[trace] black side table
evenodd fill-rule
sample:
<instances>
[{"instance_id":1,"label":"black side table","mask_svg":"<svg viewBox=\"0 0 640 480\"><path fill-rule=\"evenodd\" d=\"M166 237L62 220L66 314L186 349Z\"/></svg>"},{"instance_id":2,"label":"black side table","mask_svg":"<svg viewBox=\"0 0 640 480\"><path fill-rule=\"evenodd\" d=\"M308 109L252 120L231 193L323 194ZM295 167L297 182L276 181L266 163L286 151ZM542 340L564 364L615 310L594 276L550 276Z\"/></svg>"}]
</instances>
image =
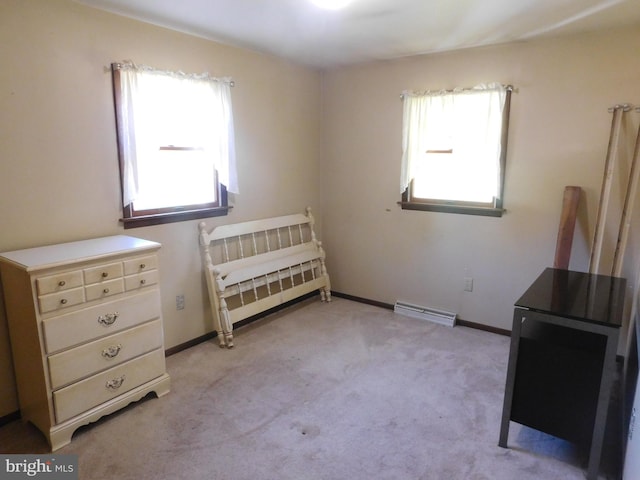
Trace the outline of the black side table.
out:
<instances>
[{"instance_id":1,"label":"black side table","mask_svg":"<svg viewBox=\"0 0 640 480\"><path fill-rule=\"evenodd\" d=\"M622 322L626 284L626 279L557 269L546 268L515 304L499 445L507 448L510 420L573 442L590 446L587 476L588 480L596 480L598 475L620 329Z\"/></svg>"}]
</instances>

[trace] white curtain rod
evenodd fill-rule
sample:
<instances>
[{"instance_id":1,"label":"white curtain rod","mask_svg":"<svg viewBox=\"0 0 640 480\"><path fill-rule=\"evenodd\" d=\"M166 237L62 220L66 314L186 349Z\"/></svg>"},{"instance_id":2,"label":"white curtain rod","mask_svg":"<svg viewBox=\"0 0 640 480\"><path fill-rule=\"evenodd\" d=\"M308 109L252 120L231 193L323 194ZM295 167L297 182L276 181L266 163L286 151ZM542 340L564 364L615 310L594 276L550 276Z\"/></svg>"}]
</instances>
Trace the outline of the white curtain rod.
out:
<instances>
[{"instance_id":1,"label":"white curtain rod","mask_svg":"<svg viewBox=\"0 0 640 480\"><path fill-rule=\"evenodd\" d=\"M156 73L164 75L186 78L213 81L217 82L228 83L231 87L235 86L235 82L229 77L224 77L220 78L211 76L208 72L200 73L202 74L187 73L180 71L173 71L157 69L146 65L138 65L131 61L128 60L120 62L115 62L111 64L111 71L120 70L136 70Z\"/></svg>"},{"instance_id":2,"label":"white curtain rod","mask_svg":"<svg viewBox=\"0 0 640 480\"><path fill-rule=\"evenodd\" d=\"M418 91L404 92L400 94L400 98L404 99L406 93L415 93L419 94L428 93L443 93L441 94L449 93L453 93L471 91L483 91L474 87L469 87L467 88L444 89L438 90L432 90ZM513 85L510 84L502 86L508 91L517 93L517 89Z\"/></svg>"}]
</instances>

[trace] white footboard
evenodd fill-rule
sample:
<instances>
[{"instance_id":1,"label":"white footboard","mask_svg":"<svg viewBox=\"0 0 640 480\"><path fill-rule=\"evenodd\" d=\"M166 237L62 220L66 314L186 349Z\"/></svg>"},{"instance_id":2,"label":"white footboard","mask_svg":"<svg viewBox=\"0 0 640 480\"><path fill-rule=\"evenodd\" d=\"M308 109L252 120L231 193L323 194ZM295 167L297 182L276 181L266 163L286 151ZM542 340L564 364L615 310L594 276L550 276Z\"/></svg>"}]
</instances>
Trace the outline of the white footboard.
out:
<instances>
[{"instance_id":1,"label":"white footboard","mask_svg":"<svg viewBox=\"0 0 640 480\"><path fill-rule=\"evenodd\" d=\"M316 290L320 291L321 301L331 301L330 281L325 264L325 253L314 232L314 221L309 207L306 213L220 226L208 232L205 222L199 223L200 239L204 268L214 322L221 347L233 347L233 324Z\"/></svg>"}]
</instances>

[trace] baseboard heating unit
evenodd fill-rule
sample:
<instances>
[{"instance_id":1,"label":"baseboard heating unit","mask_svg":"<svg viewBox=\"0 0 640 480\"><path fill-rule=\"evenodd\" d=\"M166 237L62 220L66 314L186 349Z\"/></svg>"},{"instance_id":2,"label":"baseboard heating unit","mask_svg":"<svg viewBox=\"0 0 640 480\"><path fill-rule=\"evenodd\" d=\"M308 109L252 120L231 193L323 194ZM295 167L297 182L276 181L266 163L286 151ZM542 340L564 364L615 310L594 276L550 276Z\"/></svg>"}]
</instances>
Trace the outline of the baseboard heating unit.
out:
<instances>
[{"instance_id":1,"label":"baseboard heating unit","mask_svg":"<svg viewBox=\"0 0 640 480\"><path fill-rule=\"evenodd\" d=\"M398 301L394 306L394 312L399 314L418 319L425 320L435 323L451 327L455 326L456 318L456 314L451 312L420 306Z\"/></svg>"}]
</instances>

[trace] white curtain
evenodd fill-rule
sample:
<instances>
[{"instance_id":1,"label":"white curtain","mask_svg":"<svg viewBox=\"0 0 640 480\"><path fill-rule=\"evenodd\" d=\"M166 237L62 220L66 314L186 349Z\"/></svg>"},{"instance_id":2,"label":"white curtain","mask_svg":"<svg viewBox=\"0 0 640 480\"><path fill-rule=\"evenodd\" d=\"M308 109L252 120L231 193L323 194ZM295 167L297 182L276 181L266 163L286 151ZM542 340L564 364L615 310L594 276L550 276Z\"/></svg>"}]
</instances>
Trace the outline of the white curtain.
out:
<instances>
[{"instance_id":1,"label":"white curtain","mask_svg":"<svg viewBox=\"0 0 640 480\"><path fill-rule=\"evenodd\" d=\"M495 197L499 196L502 114L506 97L506 88L502 85L493 83L466 89L447 91L404 92L401 176L401 192L405 191L411 181L417 174L428 150L453 149L456 153L469 154L469 158L490 158L492 163L490 170L495 179Z\"/></svg>"},{"instance_id":2,"label":"white curtain","mask_svg":"<svg viewBox=\"0 0 640 480\"><path fill-rule=\"evenodd\" d=\"M122 136L121 140L124 157L123 199L126 206L136 199L138 188L138 158L156 153L160 146L190 146L200 148L218 172L218 180L227 187L228 192L238 193L230 80L213 78L207 75L188 75L181 72L167 72L126 63L120 66L122 122Z\"/></svg>"}]
</instances>

